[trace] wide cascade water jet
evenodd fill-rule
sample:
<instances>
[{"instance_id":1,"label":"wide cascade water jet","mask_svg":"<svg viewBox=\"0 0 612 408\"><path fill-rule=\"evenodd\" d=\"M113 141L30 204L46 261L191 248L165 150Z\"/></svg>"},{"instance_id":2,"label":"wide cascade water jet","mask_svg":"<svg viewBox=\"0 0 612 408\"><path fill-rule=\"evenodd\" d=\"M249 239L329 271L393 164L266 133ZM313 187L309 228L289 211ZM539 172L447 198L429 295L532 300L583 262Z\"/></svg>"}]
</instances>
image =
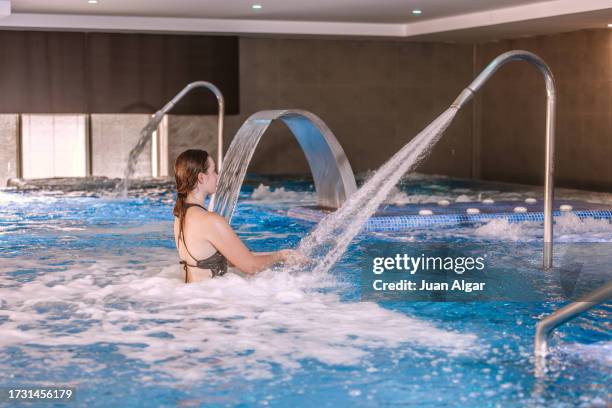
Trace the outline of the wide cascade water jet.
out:
<instances>
[{"instance_id":1,"label":"wide cascade water jet","mask_svg":"<svg viewBox=\"0 0 612 408\"><path fill-rule=\"evenodd\" d=\"M318 206L329 208L338 208L350 196L357 190L355 179L350 165L342 148L331 131L321 119L310 112L302 110L269 110L255 113L246 120L236 134L227 152L224 168L219 180L217 191L218 199L214 208L215 212L223 216L230 222L236 204L241 186L255 149L261 138L273 121L280 120L289 128L303 150L313 176L315 186Z\"/></svg>"},{"instance_id":2,"label":"wide cascade water jet","mask_svg":"<svg viewBox=\"0 0 612 408\"><path fill-rule=\"evenodd\" d=\"M321 274L327 272L343 254L352 240L359 232L368 219L385 199L404 174L412 170L425 158L455 117L457 110L456 106L451 106L379 168L373 176L368 180L335 212L329 214L301 241L299 248L305 255L315 260L313 272Z\"/></svg>"},{"instance_id":3,"label":"wide cascade water jet","mask_svg":"<svg viewBox=\"0 0 612 408\"><path fill-rule=\"evenodd\" d=\"M232 217L235 203L237 201L241 185L242 185L250 159L260 139L268 126L263 126L257 122L243 124L228 150L223 171L218 182L217 191L218 199L215 205L214 211L223 216L229 221Z\"/></svg>"}]
</instances>

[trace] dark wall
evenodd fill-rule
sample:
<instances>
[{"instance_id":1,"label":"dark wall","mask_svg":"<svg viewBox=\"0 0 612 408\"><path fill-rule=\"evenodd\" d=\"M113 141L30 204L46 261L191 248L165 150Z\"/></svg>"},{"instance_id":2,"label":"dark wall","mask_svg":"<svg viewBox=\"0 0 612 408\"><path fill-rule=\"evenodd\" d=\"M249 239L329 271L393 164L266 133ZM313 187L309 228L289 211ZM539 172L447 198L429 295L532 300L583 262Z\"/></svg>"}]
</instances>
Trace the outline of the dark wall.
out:
<instances>
[{"instance_id":1,"label":"dark wall","mask_svg":"<svg viewBox=\"0 0 612 408\"><path fill-rule=\"evenodd\" d=\"M238 39L234 37L56 32L0 31L0 109L0 113L26 112L35 113L151 113L160 108L188 83L197 80L205 80L215 83L225 95L227 114L238 114L238 60ZM196 89L174 108L173 114L216 114L217 101L208 90Z\"/></svg>"},{"instance_id":2,"label":"dark wall","mask_svg":"<svg viewBox=\"0 0 612 408\"><path fill-rule=\"evenodd\" d=\"M36 113L50 112L54 113L77 112L84 112L87 104L86 89L85 50L86 36L79 33L0 31L0 102L0 112L5 113L27 112Z\"/></svg>"},{"instance_id":3,"label":"dark wall","mask_svg":"<svg viewBox=\"0 0 612 408\"><path fill-rule=\"evenodd\" d=\"M559 186L591 190L612 191L612 31L607 29L597 29L480 44L476 47L478 72L497 55L512 49L521 49L534 52L544 59L550 67L555 77L557 94L555 157L555 184ZM545 87L542 75L529 64L513 62L502 68L483 89L478 97L482 107L481 133L481 174L476 175L486 179L542 185L544 179Z\"/></svg>"},{"instance_id":4,"label":"dark wall","mask_svg":"<svg viewBox=\"0 0 612 408\"><path fill-rule=\"evenodd\" d=\"M246 118L259 110L296 108L307 110L317 115L330 127L348 156L353 171L360 172L377 168L408 142L449 106L459 93L473 78L472 64L473 48L469 44L415 43L392 40L252 38L241 37L240 45L241 115L226 118L226 150L232 137ZM470 178L472 165L472 104L462 110L426 160L418 167L418 171ZM281 124L274 124L265 134L254 154L249 171L265 174L309 174L310 170L301 149L287 128Z\"/></svg>"}]
</instances>

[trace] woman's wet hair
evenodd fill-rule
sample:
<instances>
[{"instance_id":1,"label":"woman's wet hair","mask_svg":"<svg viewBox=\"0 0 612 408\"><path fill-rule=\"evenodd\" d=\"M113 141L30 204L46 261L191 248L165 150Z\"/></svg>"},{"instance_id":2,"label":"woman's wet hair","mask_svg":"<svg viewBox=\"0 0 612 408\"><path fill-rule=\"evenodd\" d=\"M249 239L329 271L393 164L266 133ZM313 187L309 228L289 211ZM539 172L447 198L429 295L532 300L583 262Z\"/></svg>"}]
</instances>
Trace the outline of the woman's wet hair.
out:
<instances>
[{"instance_id":1,"label":"woman's wet hair","mask_svg":"<svg viewBox=\"0 0 612 408\"><path fill-rule=\"evenodd\" d=\"M185 201L188 195L197 185L199 173L207 173L209 166L208 159L209 155L207 151L198 149L191 149L183 152L176 158L174 167L177 196L176 202L173 211L174 216L179 218L182 226L184 217L186 210Z\"/></svg>"}]
</instances>

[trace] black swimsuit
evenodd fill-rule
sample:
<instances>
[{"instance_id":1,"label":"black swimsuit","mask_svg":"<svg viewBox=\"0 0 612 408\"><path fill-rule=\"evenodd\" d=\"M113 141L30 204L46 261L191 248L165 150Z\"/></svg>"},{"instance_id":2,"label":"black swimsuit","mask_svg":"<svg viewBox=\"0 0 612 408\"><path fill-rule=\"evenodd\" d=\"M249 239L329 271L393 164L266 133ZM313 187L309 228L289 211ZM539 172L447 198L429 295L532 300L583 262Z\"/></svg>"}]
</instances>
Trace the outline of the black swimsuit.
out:
<instances>
[{"instance_id":1,"label":"black swimsuit","mask_svg":"<svg viewBox=\"0 0 612 408\"><path fill-rule=\"evenodd\" d=\"M185 273L185 283L188 283L188 272L187 267L196 267L202 269L209 269L212 273L212 277L222 276L227 273L227 259L217 250L214 254L207 258L202 260L197 260L189 251L185 242L184 234L181 228L179 232L179 241L181 239L186 250L189 255L196 263L195 265L191 265L186 262L181 260L180 262L183 266ZM188 203L184 205L188 208L194 206L199 207L206 211L206 209L198 204Z\"/></svg>"}]
</instances>

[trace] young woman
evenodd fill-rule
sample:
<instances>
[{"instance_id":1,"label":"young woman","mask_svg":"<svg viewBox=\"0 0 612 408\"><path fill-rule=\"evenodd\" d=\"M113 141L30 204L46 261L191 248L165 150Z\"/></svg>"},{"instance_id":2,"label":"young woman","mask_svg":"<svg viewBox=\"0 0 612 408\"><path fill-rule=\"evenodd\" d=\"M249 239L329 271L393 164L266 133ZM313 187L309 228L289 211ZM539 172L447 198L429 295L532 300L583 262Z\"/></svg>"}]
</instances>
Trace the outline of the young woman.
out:
<instances>
[{"instance_id":1,"label":"young woman","mask_svg":"<svg viewBox=\"0 0 612 408\"><path fill-rule=\"evenodd\" d=\"M175 241L185 276L186 283L224 275L227 271L228 262L246 274L254 274L267 268L275 263L286 262L294 263L303 261L303 257L299 252L289 249L266 253L253 253L242 242L225 219L217 214L206 210L203 206L207 195L215 193L218 176L214 162L205 150L186 150L178 156L175 162L175 176L177 192L177 198L173 213L175 217L174 226Z\"/></svg>"}]
</instances>

